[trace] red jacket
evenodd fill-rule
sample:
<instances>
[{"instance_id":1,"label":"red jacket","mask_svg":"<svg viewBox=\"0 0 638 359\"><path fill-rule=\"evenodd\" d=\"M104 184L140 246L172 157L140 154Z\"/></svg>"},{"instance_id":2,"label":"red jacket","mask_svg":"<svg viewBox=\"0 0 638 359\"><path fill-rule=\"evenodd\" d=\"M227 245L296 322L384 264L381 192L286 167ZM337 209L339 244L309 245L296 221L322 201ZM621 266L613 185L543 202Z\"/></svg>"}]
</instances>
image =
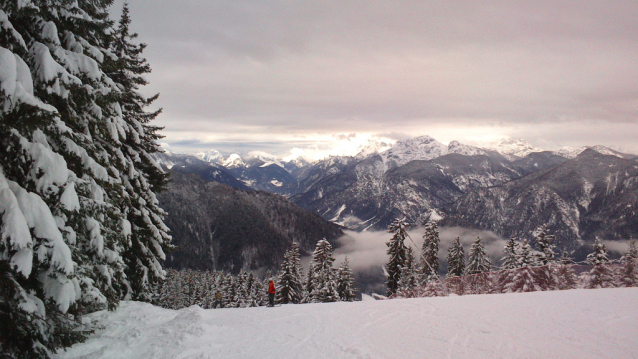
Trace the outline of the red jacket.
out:
<instances>
[{"instance_id":1,"label":"red jacket","mask_svg":"<svg viewBox=\"0 0 638 359\"><path fill-rule=\"evenodd\" d=\"M276 292L275 286L272 280L271 282L270 280L268 292L270 294L275 294Z\"/></svg>"}]
</instances>

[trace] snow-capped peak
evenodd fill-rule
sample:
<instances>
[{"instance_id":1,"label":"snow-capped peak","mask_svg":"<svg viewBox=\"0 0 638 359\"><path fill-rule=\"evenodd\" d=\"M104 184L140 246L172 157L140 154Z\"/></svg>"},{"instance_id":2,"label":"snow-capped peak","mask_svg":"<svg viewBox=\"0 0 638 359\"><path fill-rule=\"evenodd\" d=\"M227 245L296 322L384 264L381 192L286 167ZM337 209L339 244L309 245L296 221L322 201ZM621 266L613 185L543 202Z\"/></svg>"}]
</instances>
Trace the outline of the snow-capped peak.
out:
<instances>
[{"instance_id":1,"label":"snow-capped peak","mask_svg":"<svg viewBox=\"0 0 638 359\"><path fill-rule=\"evenodd\" d=\"M542 152L543 150L539 148L534 147L526 141L522 139L517 139L510 137L505 137L489 145L488 148L492 149L503 155L508 156L525 157L531 153L538 152Z\"/></svg>"},{"instance_id":2,"label":"snow-capped peak","mask_svg":"<svg viewBox=\"0 0 638 359\"><path fill-rule=\"evenodd\" d=\"M586 146L578 148L575 148L567 146L563 147L553 153L566 158L572 159L576 157L581 153L587 149L591 149L601 154L606 155L612 155L621 158L627 158L627 155L624 154L601 145L594 146ZM629 159L634 156L629 155Z\"/></svg>"},{"instance_id":3,"label":"snow-capped peak","mask_svg":"<svg viewBox=\"0 0 638 359\"><path fill-rule=\"evenodd\" d=\"M400 166L414 160L428 160L442 156L448 153L448 147L429 136L422 136L411 139L408 139L399 141L389 149L381 154L385 164L388 167Z\"/></svg>"},{"instance_id":4,"label":"snow-capped peak","mask_svg":"<svg viewBox=\"0 0 638 359\"><path fill-rule=\"evenodd\" d=\"M357 153L355 158L359 159L363 159L371 155L377 154L387 150L393 146L391 144L386 142L380 141L374 139L370 139L365 143L361 144L357 149Z\"/></svg>"},{"instance_id":5,"label":"snow-capped peak","mask_svg":"<svg viewBox=\"0 0 638 359\"><path fill-rule=\"evenodd\" d=\"M217 164L223 161L223 154L219 151L212 149L211 150L203 152L197 153L196 156L197 157L202 160L208 162Z\"/></svg>"},{"instance_id":6,"label":"snow-capped peak","mask_svg":"<svg viewBox=\"0 0 638 359\"><path fill-rule=\"evenodd\" d=\"M448 153L453 153L467 156L482 155L486 155L487 153L486 151L480 148L468 145L463 144L457 141L451 141L448 146Z\"/></svg>"},{"instance_id":7,"label":"snow-capped peak","mask_svg":"<svg viewBox=\"0 0 638 359\"><path fill-rule=\"evenodd\" d=\"M224 161L223 159L222 165L227 168L234 168L244 166L246 165L240 155L236 154L232 154L229 156Z\"/></svg>"},{"instance_id":8,"label":"snow-capped peak","mask_svg":"<svg viewBox=\"0 0 638 359\"><path fill-rule=\"evenodd\" d=\"M254 158L262 161L265 163L261 166L263 167L267 166L271 164L275 164L283 168L284 167L281 158L275 155L266 152L260 151L253 151L249 152L249 157Z\"/></svg>"}]
</instances>

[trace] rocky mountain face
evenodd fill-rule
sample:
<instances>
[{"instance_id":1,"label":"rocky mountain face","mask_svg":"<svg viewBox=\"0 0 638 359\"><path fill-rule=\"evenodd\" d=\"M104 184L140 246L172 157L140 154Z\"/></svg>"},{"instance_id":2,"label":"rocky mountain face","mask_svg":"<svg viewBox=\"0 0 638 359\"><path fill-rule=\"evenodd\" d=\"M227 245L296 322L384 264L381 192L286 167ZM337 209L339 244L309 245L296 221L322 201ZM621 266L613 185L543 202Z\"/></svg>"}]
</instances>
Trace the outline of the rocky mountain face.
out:
<instances>
[{"instance_id":1,"label":"rocky mountain face","mask_svg":"<svg viewBox=\"0 0 638 359\"><path fill-rule=\"evenodd\" d=\"M287 187L296 182L296 180L289 172L279 165L273 162L266 162L259 158L252 158L245 161L234 161L235 165L227 169L247 186L253 189L258 190L281 194L286 193Z\"/></svg>"},{"instance_id":2,"label":"rocky mountain face","mask_svg":"<svg viewBox=\"0 0 638 359\"><path fill-rule=\"evenodd\" d=\"M636 156L617 152L601 146L545 151L533 147L523 140L505 139L487 148L480 148L453 141L446 146L428 136L400 141L387 150L377 154L374 143L355 156L335 156L310 164L300 159L286 162L264 153L245 157L219 154L211 151L199 156L216 163L227 164L226 171L245 187L282 194L301 207L319 214L325 219L355 230L385 230L389 223L400 216L415 224L420 224L431 218L445 218L443 224L465 225L494 231L503 236L518 235L532 239L532 232L541 225L548 225L557 236L560 249L573 249L597 236L605 239L626 238L638 235L638 227L632 210L637 205L631 191L634 180L632 166L638 164ZM620 180L617 191L602 191L604 182ZM185 164L172 167L182 173L196 173ZM239 187L227 180L230 186Z\"/></svg>"},{"instance_id":3,"label":"rocky mountain face","mask_svg":"<svg viewBox=\"0 0 638 359\"><path fill-rule=\"evenodd\" d=\"M454 201L472 189L502 184L530 171L525 163L515 165L501 156L476 155L468 156L452 153L426 161L415 160L401 166L385 171L384 159L379 156L374 156L357 163L352 163L341 171L318 182L303 193L290 197L294 202L321 215L325 218L353 229L385 229L390 222L396 218L405 216L408 222L415 224L422 223L444 206Z\"/></svg>"},{"instance_id":4,"label":"rocky mountain face","mask_svg":"<svg viewBox=\"0 0 638 359\"><path fill-rule=\"evenodd\" d=\"M166 265L175 268L189 268L205 270L227 270L235 273L242 269L254 269L262 267L273 269L277 269L283 259L283 255L293 241L297 241L303 253L312 253L318 240L326 238L334 245L339 237L343 235L342 228L318 216L301 208L282 197L271 193L233 188L216 182L207 181L193 173L186 174L171 170L172 180L169 190L158 195L161 206L169 213L164 223L170 228L176 250L167 255Z\"/></svg>"},{"instance_id":5,"label":"rocky mountain face","mask_svg":"<svg viewBox=\"0 0 638 359\"><path fill-rule=\"evenodd\" d=\"M547 225L551 232L556 235L558 248L574 250L585 241L592 241L597 237L608 240L629 238L638 234L638 162L603 154L588 148L575 158L495 187L475 189L448 206L446 210L449 216L446 220L447 224L471 224L480 228L491 230L504 236L529 237L532 232L543 225Z\"/></svg>"}]
</instances>

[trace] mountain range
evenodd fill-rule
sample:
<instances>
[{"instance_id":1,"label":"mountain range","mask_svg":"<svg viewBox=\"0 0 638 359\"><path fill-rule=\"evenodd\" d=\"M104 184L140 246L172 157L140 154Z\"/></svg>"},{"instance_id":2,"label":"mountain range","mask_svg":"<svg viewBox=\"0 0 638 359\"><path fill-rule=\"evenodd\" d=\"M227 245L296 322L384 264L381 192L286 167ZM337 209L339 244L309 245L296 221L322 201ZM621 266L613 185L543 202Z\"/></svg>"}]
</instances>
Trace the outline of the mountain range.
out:
<instances>
[{"instance_id":1,"label":"mountain range","mask_svg":"<svg viewBox=\"0 0 638 359\"><path fill-rule=\"evenodd\" d=\"M389 148L379 152L374 148L363 148L356 156L334 156L312 163L299 158L287 161L262 152L247 156L210 151L191 156L168 154L159 162L173 163L172 170L182 173L203 173L208 175L207 180L220 182L236 188L266 191L282 195L301 207L315 213L332 222L354 230L384 230L394 219L404 217L412 224L419 225L430 219L442 219L444 225L461 225L494 231L504 237L515 236L533 238L532 233L541 226L548 226L557 237L557 244L561 250L573 250L596 237L613 240L638 235L638 226L634 210L638 204L638 200L633 193L638 176L634 169L638 164L636 155L621 153L602 146L561 149L557 151L542 151L523 140L505 139L483 149L453 141L446 146L428 135L399 141Z\"/></svg>"}]
</instances>

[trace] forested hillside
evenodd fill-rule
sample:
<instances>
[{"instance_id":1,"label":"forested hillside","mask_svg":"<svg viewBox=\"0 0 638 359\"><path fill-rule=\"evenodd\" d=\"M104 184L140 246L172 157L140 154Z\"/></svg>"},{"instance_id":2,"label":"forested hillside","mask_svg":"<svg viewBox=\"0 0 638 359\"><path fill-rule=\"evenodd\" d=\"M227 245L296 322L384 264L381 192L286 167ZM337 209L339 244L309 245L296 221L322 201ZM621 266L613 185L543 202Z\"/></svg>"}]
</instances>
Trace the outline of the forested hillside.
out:
<instances>
[{"instance_id":1,"label":"forested hillside","mask_svg":"<svg viewBox=\"0 0 638 359\"><path fill-rule=\"evenodd\" d=\"M340 227L323 219L319 216L304 210L281 196L265 192L240 190L215 182L209 182L194 174L183 174L172 170L172 181L168 190L159 196L161 205L168 213L166 223L171 229L177 249L169 254L166 263L169 267L208 270L226 270L236 273L243 269L248 270L262 267L277 269L283 259L284 254L294 240L299 243L302 254L306 255L313 252L316 243L324 237L334 244L343 233Z\"/></svg>"}]
</instances>

